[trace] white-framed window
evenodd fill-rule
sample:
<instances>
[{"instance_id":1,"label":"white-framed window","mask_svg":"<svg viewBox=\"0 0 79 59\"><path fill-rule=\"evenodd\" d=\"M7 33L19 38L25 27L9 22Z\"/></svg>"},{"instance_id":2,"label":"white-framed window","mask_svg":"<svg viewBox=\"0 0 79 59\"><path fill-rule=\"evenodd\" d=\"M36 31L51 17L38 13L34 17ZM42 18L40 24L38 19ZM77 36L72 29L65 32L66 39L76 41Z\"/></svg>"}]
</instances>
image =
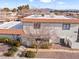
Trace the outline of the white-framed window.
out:
<instances>
[{"instance_id":1,"label":"white-framed window","mask_svg":"<svg viewBox=\"0 0 79 59\"><path fill-rule=\"evenodd\" d=\"M62 27L63 30L70 30L70 24L63 24Z\"/></svg>"}]
</instances>

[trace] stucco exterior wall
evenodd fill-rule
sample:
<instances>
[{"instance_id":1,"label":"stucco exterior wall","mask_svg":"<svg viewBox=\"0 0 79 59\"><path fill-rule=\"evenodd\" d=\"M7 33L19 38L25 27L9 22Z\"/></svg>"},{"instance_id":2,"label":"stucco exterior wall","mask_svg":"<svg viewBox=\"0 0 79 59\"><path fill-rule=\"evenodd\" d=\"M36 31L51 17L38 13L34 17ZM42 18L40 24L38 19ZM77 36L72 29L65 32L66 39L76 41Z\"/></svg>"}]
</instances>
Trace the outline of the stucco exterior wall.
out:
<instances>
[{"instance_id":1,"label":"stucco exterior wall","mask_svg":"<svg viewBox=\"0 0 79 59\"><path fill-rule=\"evenodd\" d=\"M21 36L22 40L21 41L23 45L27 46L31 46L32 44L32 40L28 39L24 36Z\"/></svg>"},{"instance_id":2,"label":"stucco exterior wall","mask_svg":"<svg viewBox=\"0 0 79 59\"><path fill-rule=\"evenodd\" d=\"M49 31L51 35L50 42L57 43L61 42L60 41L60 37L61 38L67 39L74 42L77 40L77 36L79 24L70 24L70 30L62 30L62 23L41 23L41 28L49 28L50 30ZM24 23L23 25L23 29L25 33L27 32L28 28L35 30L34 27L34 23ZM32 30L31 29L31 31L32 31ZM55 36L56 36L56 37L55 38ZM72 39L69 39L70 38Z\"/></svg>"}]
</instances>

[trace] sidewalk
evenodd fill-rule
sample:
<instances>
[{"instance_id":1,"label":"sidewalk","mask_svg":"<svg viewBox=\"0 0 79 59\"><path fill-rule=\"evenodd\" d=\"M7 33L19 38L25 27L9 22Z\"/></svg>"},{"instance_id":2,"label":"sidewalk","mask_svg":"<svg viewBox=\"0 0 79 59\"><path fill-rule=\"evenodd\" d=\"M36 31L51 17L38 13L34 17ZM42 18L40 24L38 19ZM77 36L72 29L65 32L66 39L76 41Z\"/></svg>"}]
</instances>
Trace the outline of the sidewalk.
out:
<instances>
[{"instance_id":1,"label":"sidewalk","mask_svg":"<svg viewBox=\"0 0 79 59\"><path fill-rule=\"evenodd\" d=\"M72 50L60 49L38 49L38 52L60 52L73 53L79 53L79 50ZM28 48L25 49L27 50L36 51L36 49Z\"/></svg>"}]
</instances>

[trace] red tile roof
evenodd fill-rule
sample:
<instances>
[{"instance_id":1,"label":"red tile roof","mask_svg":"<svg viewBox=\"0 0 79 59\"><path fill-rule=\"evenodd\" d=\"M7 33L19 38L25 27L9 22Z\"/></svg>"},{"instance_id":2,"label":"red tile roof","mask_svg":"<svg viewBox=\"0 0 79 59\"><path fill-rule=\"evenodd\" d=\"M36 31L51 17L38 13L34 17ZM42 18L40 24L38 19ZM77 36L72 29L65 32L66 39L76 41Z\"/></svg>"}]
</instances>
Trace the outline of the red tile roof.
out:
<instances>
[{"instance_id":1,"label":"red tile roof","mask_svg":"<svg viewBox=\"0 0 79 59\"><path fill-rule=\"evenodd\" d=\"M73 18L69 19L58 19L46 18L23 18L21 21L25 23L33 22L31 23L37 22L50 23L79 23L79 19L71 19Z\"/></svg>"},{"instance_id":2,"label":"red tile roof","mask_svg":"<svg viewBox=\"0 0 79 59\"><path fill-rule=\"evenodd\" d=\"M23 35L24 33L24 31L23 30L13 29L0 29L0 34L5 34L12 35L10 34L17 35Z\"/></svg>"}]
</instances>

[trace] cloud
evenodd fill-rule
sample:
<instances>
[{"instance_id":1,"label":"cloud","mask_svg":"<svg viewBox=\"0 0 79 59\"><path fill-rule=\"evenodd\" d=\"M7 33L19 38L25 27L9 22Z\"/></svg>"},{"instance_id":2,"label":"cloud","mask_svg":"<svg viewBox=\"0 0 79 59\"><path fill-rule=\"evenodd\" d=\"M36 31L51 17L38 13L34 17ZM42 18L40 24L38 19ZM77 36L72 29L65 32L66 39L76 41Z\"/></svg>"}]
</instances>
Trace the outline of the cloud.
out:
<instances>
[{"instance_id":1,"label":"cloud","mask_svg":"<svg viewBox=\"0 0 79 59\"><path fill-rule=\"evenodd\" d=\"M61 5L65 3L61 1L57 3Z\"/></svg>"},{"instance_id":2,"label":"cloud","mask_svg":"<svg viewBox=\"0 0 79 59\"><path fill-rule=\"evenodd\" d=\"M41 0L39 1L45 3L49 3L53 0Z\"/></svg>"}]
</instances>

